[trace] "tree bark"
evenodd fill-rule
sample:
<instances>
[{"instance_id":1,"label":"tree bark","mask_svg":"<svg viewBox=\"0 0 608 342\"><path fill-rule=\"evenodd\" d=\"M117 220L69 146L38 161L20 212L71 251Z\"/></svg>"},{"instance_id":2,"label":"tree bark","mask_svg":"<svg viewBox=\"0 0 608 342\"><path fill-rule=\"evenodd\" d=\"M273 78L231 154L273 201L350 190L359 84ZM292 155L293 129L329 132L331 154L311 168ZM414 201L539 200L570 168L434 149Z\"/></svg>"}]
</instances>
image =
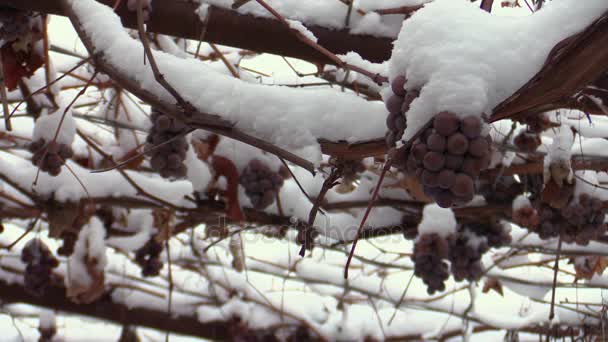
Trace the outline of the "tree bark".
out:
<instances>
[{"instance_id":1,"label":"tree bark","mask_svg":"<svg viewBox=\"0 0 608 342\"><path fill-rule=\"evenodd\" d=\"M277 20L240 14L232 10L211 6L203 40L208 42L262 52L303 59L314 63L333 64L331 60L316 50L298 40ZM147 27L149 32L159 33L184 38L199 40L203 29L203 23L195 12L199 4L182 0L153 0L151 16ZM305 25L318 39L318 43L335 54L345 54L351 51L358 53L365 59L376 63L380 63L390 58L393 39L362 35L351 34L346 30L338 30L312 25ZM66 16L61 8L59 0L0 0L0 5L58 15ZM129 11L126 6L127 1L122 1L117 11L125 27L136 28L137 23L135 12ZM116 0L97 0L109 6L113 6Z\"/></svg>"}]
</instances>

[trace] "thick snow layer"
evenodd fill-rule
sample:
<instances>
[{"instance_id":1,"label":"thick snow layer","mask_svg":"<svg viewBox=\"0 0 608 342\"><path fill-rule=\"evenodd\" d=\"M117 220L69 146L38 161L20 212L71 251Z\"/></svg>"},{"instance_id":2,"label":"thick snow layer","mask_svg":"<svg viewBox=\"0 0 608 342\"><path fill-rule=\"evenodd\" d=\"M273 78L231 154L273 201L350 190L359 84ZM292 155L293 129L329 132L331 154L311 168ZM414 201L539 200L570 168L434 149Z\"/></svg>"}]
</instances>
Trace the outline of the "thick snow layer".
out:
<instances>
[{"instance_id":1,"label":"thick snow layer","mask_svg":"<svg viewBox=\"0 0 608 342\"><path fill-rule=\"evenodd\" d=\"M429 204L424 207L423 212L423 217L418 227L418 231L419 235L435 233L443 237L446 237L456 232L457 224L453 211L449 208L442 208L435 204Z\"/></svg>"},{"instance_id":2,"label":"thick snow layer","mask_svg":"<svg viewBox=\"0 0 608 342\"><path fill-rule=\"evenodd\" d=\"M606 0L587 0L582 7L579 0L558 0L549 2L539 11L528 17L498 17L479 9L478 4L466 1L436 0L426 5L405 22L394 47L389 68L391 79L406 73L408 80L407 89L421 89L420 97L413 102L407 116L408 126L402 139L408 140L434 115L440 111L449 110L464 116L471 115L491 114L493 108L517 90L539 71L552 48L562 40L581 31L608 8ZM541 40L537 32L543 32Z\"/></svg>"},{"instance_id":3,"label":"thick snow layer","mask_svg":"<svg viewBox=\"0 0 608 342\"><path fill-rule=\"evenodd\" d=\"M354 141L375 138L383 135L385 130L383 105L378 102L369 102L352 94L340 93L330 89L296 89L247 83L233 77L216 72L200 61L180 58L161 52L154 52L155 58L161 71L171 85L202 112L219 115L235 123L236 127L248 133L290 150L302 150L307 147L318 147L317 138L323 138L335 141L341 140ZM110 8L92 0L71 1L72 7L82 23L87 34L91 36L96 51L103 52L105 59L121 72L137 80L144 87L168 102L176 101L155 81L149 65L142 64L143 49L140 42L133 39L124 31L120 19ZM306 156L319 162L320 155L317 149Z\"/></svg>"},{"instance_id":4,"label":"thick snow layer","mask_svg":"<svg viewBox=\"0 0 608 342\"><path fill-rule=\"evenodd\" d=\"M428 2L428 0L355 0L351 11L349 28L351 33L372 35L383 37L397 37L404 15L387 15L381 16L371 11L381 9L394 8L404 6L415 6ZM316 25L336 29L344 29L349 7L340 1L312 0L305 1L297 0L266 0L265 2L283 16L289 19L297 20L308 25ZM252 15L257 17L274 18L268 11L255 1L251 1L237 9L239 13ZM234 0L197 0L202 4L212 5L230 9ZM206 11L201 11L199 6L198 13L203 19L206 15ZM363 15L355 9L361 9L368 12ZM200 12L205 13L203 17Z\"/></svg>"},{"instance_id":5,"label":"thick snow layer","mask_svg":"<svg viewBox=\"0 0 608 342\"><path fill-rule=\"evenodd\" d=\"M81 229L74 247L73 255L68 259L69 265L69 277L65 279L67 287L78 286L82 286L86 287L90 285L92 279L89 273L89 266L102 273L107 263L106 255L105 230L100 220L94 216L90 222Z\"/></svg>"}]
</instances>

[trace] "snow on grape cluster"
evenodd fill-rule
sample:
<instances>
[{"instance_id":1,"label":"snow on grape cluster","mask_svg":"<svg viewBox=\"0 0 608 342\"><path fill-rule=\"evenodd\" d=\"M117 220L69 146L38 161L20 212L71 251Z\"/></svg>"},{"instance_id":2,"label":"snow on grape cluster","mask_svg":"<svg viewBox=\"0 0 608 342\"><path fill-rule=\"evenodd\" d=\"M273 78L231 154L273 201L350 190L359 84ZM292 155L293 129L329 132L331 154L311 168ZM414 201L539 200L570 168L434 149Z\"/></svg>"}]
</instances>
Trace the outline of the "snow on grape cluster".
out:
<instances>
[{"instance_id":1,"label":"snow on grape cluster","mask_svg":"<svg viewBox=\"0 0 608 342\"><path fill-rule=\"evenodd\" d=\"M42 296L44 294L51 283L52 273L53 269L59 265L59 261L55 258L49 248L38 238L33 238L23 247L21 254L21 261L26 264L26 269L24 275L24 282L25 290L29 293L36 296Z\"/></svg>"},{"instance_id":2,"label":"snow on grape cluster","mask_svg":"<svg viewBox=\"0 0 608 342\"><path fill-rule=\"evenodd\" d=\"M271 170L268 166L258 159L252 159L241 173L239 181L241 185L245 188L245 192L255 209L261 210L267 207L273 203L275 198L284 182L280 174Z\"/></svg>"},{"instance_id":3,"label":"snow on grape cluster","mask_svg":"<svg viewBox=\"0 0 608 342\"><path fill-rule=\"evenodd\" d=\"M414 263L414 274L423 280L429 294L445 290L445 282L451 273L456 281L478 281L483 273L482 256L492 248L497 248L507 245L511 242L510 232L502 223L494 219L484 219L474 222L465 222L458 224L451 210L440 208L435 204L425 206L422 220L416 229L408 229L404 232L404 236L409 239L415 239L413 254L411 258ZM412 227L411 222L407 222L407 227Z\"/></svg>"},{"instance_id":4,"label":"snow on grape cluster","mask_svg":"<svg viewBox=\"0 0 608 342\"><path fill-rule=\"evenodd\" d=\"M448 111L444 111L435 115L431 125L423 131L415 141L405 150L396 150L395 166L402 168L405 160L405 170L409 173L415 175L423 185L425 193L444 208L465 204L472 200L475 194L475 183L481 172L489 166L491 159L491 149L492 139L484 130L485 124L480 116L468 116L461 118L456 114ZM393 93L386 101L386 106L389 112L386 122L388 130L386 134L386 141L389 147L395 146L397 140L402 137L406 124L406 115L413 100L420 94L414 90L407 92L404 87L407 81L405 76L398 76L391 83L391 89Z\"/></svg>"},{"instance_id":5,"label":"snow on grape cluster","mask_svg":"<svg viewBox=\"0 0 608 342\"><path fill-rule=\"evenodd\" d=\"M65 163L67 159L72 157L73 153L71 146L54 141L47 144L45 139L41 139L37 140L30 144L29 149L33 154L32 159L32 163L40 168L44 172L48 173L53 176L57 176L61 172L61 168Z\"/></svg>"},{"instance_id":6,"label":"snow on grape cluster","mask_svg":"<svg viewBox=\"0 0 608 342\"><path fill-rule=\"evenodd\" d=\"M151 157L150 162L151 167L156 171L164 178L184 178L187 174L187 168L184 162L189 145L185 136L189 129L183 122L169 115L165 114L153 109L151 115L152 127L147 138L148 143L153 149L150 153Z\"/></svg>"}]
</instances>

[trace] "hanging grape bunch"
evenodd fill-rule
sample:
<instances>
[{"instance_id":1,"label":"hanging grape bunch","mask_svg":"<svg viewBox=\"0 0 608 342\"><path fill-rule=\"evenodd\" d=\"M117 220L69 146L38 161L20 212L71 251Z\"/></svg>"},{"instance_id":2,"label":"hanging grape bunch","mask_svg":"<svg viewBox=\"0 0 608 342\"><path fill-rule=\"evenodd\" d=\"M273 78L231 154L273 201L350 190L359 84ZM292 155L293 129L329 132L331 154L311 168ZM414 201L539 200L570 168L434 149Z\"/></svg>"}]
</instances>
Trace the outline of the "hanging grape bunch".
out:
<instances>
[{"instance_id":1,"label":"hanging grape bunch","mask_svg":"<svg viewBox=\"0 0 608 342\"><path fill-rule=\"evenodd\" d=\"M29 146L29 150L33 153L32 160L33 164L40 168L40 170L53 176L57 176L61 172L61 168L65 163L67 159L72 157L73 153L71 146L54 141L52 140L48 145L43 138L33 142Z\"/></svg>"},{"instance_id":2,"label":"hanging grape bunch","mask_svg":"<svg viewBox=\"0 0 608 342\"><path fill-rule=\"evenodd\" d=\"M395 146L397 141L400 140L406 127L406 119L405 115L413 101L419 94L417 90L406 91L404 87L407 81L406 77L402 75L395 78L391 83L391 89L393 93L387 100L385 104L389 114L386 119L386 124L388 129L385 137L387 146L390 148Z\"/></svg>"},{"instance_id":3,"label":"hanging grape bunch","mask_svg":"<svg viewBox=\"0 0 608 342\"><path fill-rule=\"evenodd\" d=\"M184 160L189 146L185 136L189 130L189 127L179 120L169 115L162 113L157 110L153 109L150 118L153 124L148 136L147 141L150 147L157 146L150 153L150 166L164 178L184 178L187 174L187 169Z\"/></svg>"},{"instance_id":4,"label":"hanging grape bunch","mask_svg":"<svg viewBox=\"0 0 608 342\"><path fill-rule=\"evenodd\" d=\"M26 267L24 275L24 282L25 290L29 293L36 296L42 296L44 294L51 283L52 271L55 268L59 265L59 261L55 258L47 246L38 238L29 240L22 250L21 257L21 261L26 264Z\"/></svg>"},{"instance_id":5,"label":"hanging grape bunch","mask_svg":"<svg viewBox=\"0 0 608 342\"><path fill-rule=\"evenodd\" d=\"M261 161L257 159L252 159L242 172L240 176L239 183L245 188L245 192L256 210L261 210L272 204L278 192L283 184L283 179L277 172L273 172L270 168Z\"/></svg>"},{"instance_id":6,"label":"hanging grape bunch","mask_svg":"<svg viewBox=\"0 0 608 342\"><path fill-rule=\"evenodd\" d=\"M456 114L449 112L441 112L435 116L430 127L425 130L413 143L407 154L407 172L416 175L423 185L425 193L430 197L435 200L438 205L445 208L455 205L462 205L472 200L476 191L475 182L479 176L481 171L487 168L491 160L491 138L487 135L483 136L483 124L482 119L476 116L470 116L460 119Z\"/></svg>"},{"instance_id":7,"label":"hanging grape bunch","mask_svg":"<svg viewBox=\"0 0 608 342\"><path fill-rule=\"evenodd\" d=\"M146 244L136 251L135 256L135 260L137 264L141 267L142 276L146 277L159 276L160 271L163 267L163 264L160 260L160 255L163 249L162 244L157 241L153 236L146 243Z\"/></svg>"},{"instance_id":8,"label":"hanging grape bunch","mask_svg":"<svg viewBox=\"0 0 608 342\"><path fill-rule=\"evenodd\" d=\"M542 202L539 212L541 224L530 229L538 234L541 239L548 239L557 237L561 235L562 241L566 243L575 243L581 245L587 245L590 241L598 238L603 235L606 231L605 219L606 211L601 200L584 193L577 198L572 198L567 205L560 209L552 207Z\"/></svg>"},{"instance_id":9,"label":"hanging grape bunch","mask_svg":"<svg viewBox=\"0 0 608 342\"><path fill-rule=\"evenodd\" d=\"M540 133L536 133L531 131L521 131L514 139L514 143L517 148L522 152L529 153L534 152L541 144Z\"/></svg>"},{"instance_id":10,"label":"hanging grape bunch","mask_svg":"<svg viewBox=\"0 0 608 342\"><path fill-rule=\"evenodd\" d=\"M464 280L475 281L479 280L483 272L481 261L483 254L489 250L489 247L486 238L481 237L467 229L466 226L462 226L458 233L452 235L448 238L449 244L449 252L448 259L450 262L450 270L456 281L460 281Z\"/></svg>"},{"instance_id":11,"label":"hanging grape bunch","mask_svg":"<svg viewBox=\"0 0 608 342\"><path fill-rule=\"evenodd\" d=\"M448 266L444 259L447 259L449 254L449 245L447 240L437 234L421 234L415 242L412 258L415 266L414 271L415 276L420 277L427 286L427 292L431 295L438 291L445 291L445 282L449 277Z\"/></svg>"}]
</instances>

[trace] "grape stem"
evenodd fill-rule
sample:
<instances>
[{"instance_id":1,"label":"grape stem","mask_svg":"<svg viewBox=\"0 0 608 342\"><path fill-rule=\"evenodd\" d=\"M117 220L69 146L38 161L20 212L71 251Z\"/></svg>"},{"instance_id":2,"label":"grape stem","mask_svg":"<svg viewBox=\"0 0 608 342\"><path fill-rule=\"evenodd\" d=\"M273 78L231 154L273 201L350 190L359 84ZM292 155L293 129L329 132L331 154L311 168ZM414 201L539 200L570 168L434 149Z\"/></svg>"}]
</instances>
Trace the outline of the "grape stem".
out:
<instances>
[{"instance_id":1,"label":"grape stem","mask_svg":"<svg viewBox=\"0 0 608 342\"><path fill-rule=\"evenodd\" d=\"M555 303L556 284L557 282L557 275L559 267L560 251L561 253L562 241L561 234L560 234L558 239L558 243L554 267L554 274L552 288L551 306L550 309L549 320L552 321L555 315L554 311Z\"/></svg>"}]
</instances>

